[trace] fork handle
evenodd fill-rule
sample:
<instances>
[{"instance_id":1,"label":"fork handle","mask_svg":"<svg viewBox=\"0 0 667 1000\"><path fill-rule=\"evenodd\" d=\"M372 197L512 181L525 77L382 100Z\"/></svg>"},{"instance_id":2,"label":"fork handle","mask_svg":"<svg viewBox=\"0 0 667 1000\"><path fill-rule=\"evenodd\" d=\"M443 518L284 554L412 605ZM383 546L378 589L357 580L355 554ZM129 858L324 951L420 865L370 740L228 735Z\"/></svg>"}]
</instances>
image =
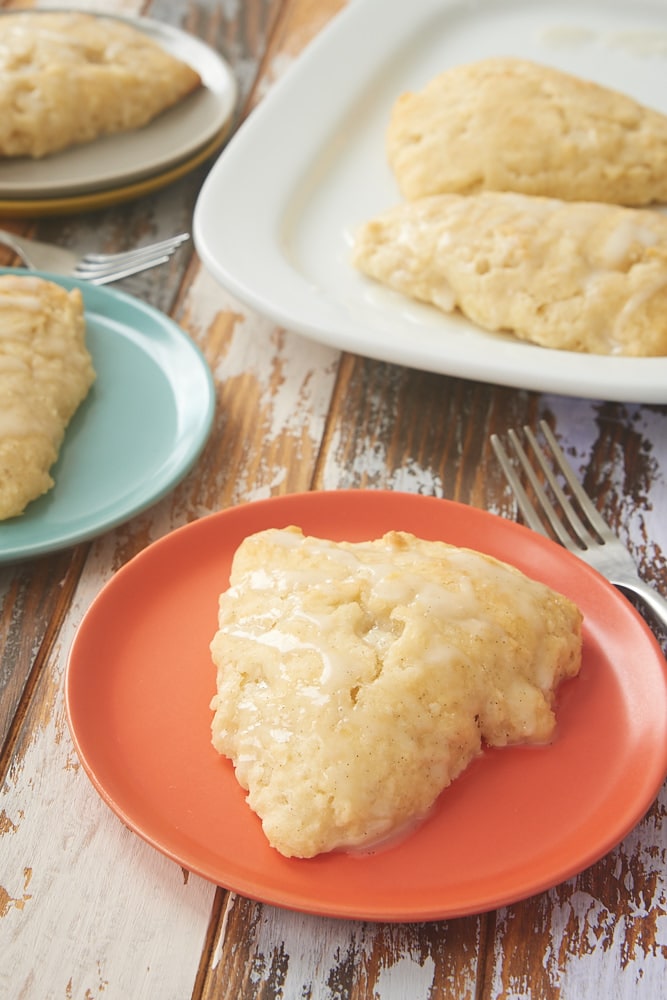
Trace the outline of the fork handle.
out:
<instances>
[{"instance_id":1,"label":"fork handle","mask_svg":"<svg viewBox=\"0 0 667 1000\"><path fill-rule=\"evenodd\" d=\"M613 581L619 588L631 591L641 598L644 604L650 608L655 616L662 624L665 629L667 629L667 601L656 591L649 585L639 578L636 582L620 582Z\"/></svg>"}]
</instances>

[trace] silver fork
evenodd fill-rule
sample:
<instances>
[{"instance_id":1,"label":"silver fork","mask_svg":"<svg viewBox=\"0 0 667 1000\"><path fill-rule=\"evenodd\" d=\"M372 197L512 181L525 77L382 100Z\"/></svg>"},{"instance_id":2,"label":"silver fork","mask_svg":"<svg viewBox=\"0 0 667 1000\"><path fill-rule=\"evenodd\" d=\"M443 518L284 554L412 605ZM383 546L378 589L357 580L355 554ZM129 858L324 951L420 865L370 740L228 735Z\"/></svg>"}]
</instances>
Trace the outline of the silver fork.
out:
<instances>
[{"instance_id":1,"label":"silver fork","mask_svg":"<svg viewBox=\"0 0 667 1000\"><path fill-rule=\"evenodd\" d=\"M13 250L28 268L64 276L82 279L94 284L107 284L167 262L180 245L189 239L189 234L185 233L126 252L110 254L99 254L89 253L81 256L57 246L19 236L0 229L0 242Z\"/></svg>"},{"instance_id":2,"label":"silver fork","mask_svg":"<svg viewBox=\"0 0 667 1000\"><path fill-rule=\"evenodd\" d=\"M639 596L667 629L667 601L639 577L633 557L605 522L576 478L563 452L546 422L541 421L539 426L548 444L557 468L567 485L580 510L581 516L564 491L549 460L529 427L522 428L526 439L552 492L558 506L552 500L536 474L535 469L516 431L510 430L507 434L515 455L529 482L550 527L561 544L592 566L616 586ZM491 438L492 446L527 524L534 530L551 538L515 471L516 467L497 436L493 434Z\"/></svg>"}]
</instances>

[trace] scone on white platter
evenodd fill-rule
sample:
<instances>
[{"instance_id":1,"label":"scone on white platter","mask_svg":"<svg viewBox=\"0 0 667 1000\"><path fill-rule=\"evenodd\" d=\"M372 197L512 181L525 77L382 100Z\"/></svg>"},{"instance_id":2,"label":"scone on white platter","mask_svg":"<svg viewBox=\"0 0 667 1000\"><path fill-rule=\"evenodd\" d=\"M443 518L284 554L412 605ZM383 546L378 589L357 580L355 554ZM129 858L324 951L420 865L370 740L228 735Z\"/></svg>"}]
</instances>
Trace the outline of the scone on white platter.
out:
<instances>
[{"instance_id":1,"label":"scone on white platter","mask_svg":"<svg viewBox=\"0 0 667 1000\"><path fill-rule=\"evenodd\" d=\"M555 731L554 693L560 681L579 673L581 658L581 614L572 602L512 567L477 552L395 531L369 542L336 542L304 535L298 527L264 530L245 539L235 553L228 590L219 597L219 628L210 646L218 675L211 735L216 749L228 757L270 844L285 856L306 858L335 849L367 847L404 830L425 817L440 794L487 745L550 741Z\"/></svg>"},{"instance_id":2,"label":"scone on white platter","mask_svg":"<svg viewBox=\"0 0 667 1000\"><path fill-rule=\"evenodd\" d=\"M49 490L54 484L50 471L58 456L68 424L96 377L85 339L85 321L82 297L79 289L66 290L60 285L34 276L5 274L0 277L0 521L21 514L29 503Z\"/></svg>"},{"instance_id":3,"label":"scone on white platter","mask_svg":"<svg viewBox=\"0 0 667 1000\"><path fill-rule=\"evenodd\" d=\"M428 83L420 92L400 95L392 110L387 133L387 157L403 195L411 199L447 192L472 193L482 190L509 190L570 200L602 201L637 206L667 199L667 116L642 105L629 96L551 67L515 58L494 57L448 69Z\"/></svg>"},{"instance_id":4,"label":"scone on white platter","mask_svg":"<svg viewBox=\"0 0 667 1000\"><path fill-rule=\"evenodd\" d=\"M40 157L114 133L138 129L200 87L202 82L196 70L168 52L142 31L122 21L77 11L61 12L24 11L0 16L0 157Z\"/></svg>"},{"instance_id":5,"label":"scone on white platter","mask_svg":"<svg viewBox=\"0 0 667 1000\"><path fill-rule=\"evenodd\" d=\"M597 354L632 356L667 356L667 217L657 212L592 202L569 202L514 193L486 191L475 195L439 195L399 204L359 228L352 252L352 264L366 275L396 291L450 313L458 310L483 330L508 333L544 347Z\"/></svg>"}]
</instances>

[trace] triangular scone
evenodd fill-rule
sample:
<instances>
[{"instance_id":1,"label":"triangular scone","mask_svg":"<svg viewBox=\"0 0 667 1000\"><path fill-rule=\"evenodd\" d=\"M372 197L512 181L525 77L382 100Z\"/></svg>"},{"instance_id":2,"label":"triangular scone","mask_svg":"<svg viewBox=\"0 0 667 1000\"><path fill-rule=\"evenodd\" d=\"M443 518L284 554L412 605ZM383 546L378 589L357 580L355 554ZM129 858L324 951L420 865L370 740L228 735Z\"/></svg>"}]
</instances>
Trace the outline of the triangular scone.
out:
<instances>
[{"instance_id":1,"label":"triangular scone","mask_svg":"<svg viewBox=\"0 0 667 1000\"><path fill-rule=\"evenodd\" d=\"M21 514L28 503L49 490L54 485L49 470L56 460L68 422L87 394L95 376L91 358L85 344L85 324L82 298L79 289L68 291L56 284L30 275L2 275L0 279L0 520Z\"/></svg>"},{"instance_id":2,"label":"triangular scone","mask_svg":"<svg viewBox=\"0 0 667 1000\"><path fill-rule=\"evenodd\" d=\"M139 128L201 86L201 80L197 71L165 50L145 33L125 22L81 12L50 12L29 11L3 15L0 19L0 156L37 158L110 134Z\"/></svg>"},{"instance_id":3,"label":"triangular scone","mask_svg":"<svg viewBox=\"0 0 667 1000\"><path fill-rule=\"evenodd\" d=\"M572 200L602 201L636 206L667 199L667 117L625 95L552 68L514 58L491 58L444 71L419 92L401 95L392 110L387 136L387 156L404 196L411 199L442 193L472 193L482 190L506 190Z\"/></svg>"},{"instance_id":4,"label":"triangular scone","mask_svg":"<svg viewBox=\"0 0 667 1000\"><path fill-rule=\"evenodd\" d=\"M561 201L511 193L483 192L477 195L440 195L398 205L360 228L353 250L352 263L365 274L406 295L452 313L456 308L484 330L507 332L544 347L600 354L635 356L667 356L667 218L660 213L599 203Z\"/></svg>"},{"instance_id":5,"label":"triangular scone","mask_svg":"<svg viewBox=\"0 0 667 1000\"><path fill-rule=\"evenodd\" d=\"M479 553L395 531L371 542L341 543L309 537L295 527L262 531L245 539L235 554L229 588L220 598L218 631L210 645L218 676L212 728L214 747L229 758L271 845L286 856L308 857L334 849L372 844L423 818L442 790L480 753L483 743L498 746L527 741L548 742L554 731L553 692L560 681L579 672L581 652L581 614L570 601L515 569Z\"/></svg>"}]
</instances>

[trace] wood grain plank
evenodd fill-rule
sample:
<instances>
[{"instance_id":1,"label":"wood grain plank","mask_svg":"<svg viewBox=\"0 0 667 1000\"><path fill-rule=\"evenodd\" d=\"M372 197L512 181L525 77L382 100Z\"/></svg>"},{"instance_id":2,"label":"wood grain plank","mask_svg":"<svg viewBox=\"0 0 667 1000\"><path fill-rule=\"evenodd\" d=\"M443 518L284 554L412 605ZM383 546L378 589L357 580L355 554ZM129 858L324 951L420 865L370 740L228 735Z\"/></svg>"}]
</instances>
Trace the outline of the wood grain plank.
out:
<instances>
[{"instance_id":1,"label":"wood grain plank","mask_svg":"<svg viewBox=\"0 0 667 1000\"><path fill-rule=\"evenodd\" d=\"M12 565L0 566L0 774L4 769L11 749L7 742L13 725L17 725L16 714L32 673L38 672L40 659L47 655L64 615L81 567L81 552L68 552L48 559L35 560L20 566Z\"/></svg>"},{"instance_id":2,"label":"wood grain plank","mask_svg":"<svg viewBox=\"0 0 667 1000\"><path fill-rule=\"evenodd\" d=\"M455 996L461 1000L475 1000L478 956L485 923L484 917L430 924L377 924L329 919L281 910L231 895L203 997L227 1000L241 996L246 1000L267 1000L278 997L312 1000L362 1000L376 996L386 1000L429 1000L433 997Z\"/></svg>"},{"instance_id":3,"label":"wood grain plank","mask_svg":"<svg viewBox=\"0 0 667 1000\"><path fill-rule=\"evenodd\" d=\"M99 582L90 571L83 579L51 657L40 675L2 790L2 875L0 879L0 995L19 998L108 996L117 997L189 996L205 938L214 888L184 872L134 836L111 815L86 778L72 748L64 713L63 678L66 656L80 618L97 591Z\"/></svg>"},{"instance_id":4,"label":"wood grain plank","mask_svg":"<svg viewBox=\"0 0 667 1000\"><path fill-rule=\"evenodd\" d=\"M321 488L363 486L425 492L482 507L490 506L488 492L479 486L488 467L480 463L489 458L488 436L498 424L498 411L503 409L512 423L530 419L538 407L538 396L414 370L349 355L342 362L333 411L318 472L317 484Z\"/></svg>"},{"instance_id":5,"label":"wood grain plank","mask_svg":"<svg viewBox=\"0 0 667 1000\"><path fill-rule=\"evenodd\" d=\"M492 947L489 955L490 977L487 996L553 1000L557 998L600 996L630 1000L637 998L664 998L667 994L665 964L667 957L667 884L665 878L667 855L664 837L667 795L664 790L646 817L616 850L575 878L524 903L497 912Z\"/></svg>"},{"instance_id":6,"label":"wood grain plank","mask_svg":"<svg viewBox=\"0 0 667 1000\"><path fill-rule=\"evenodd\" d=\"M309 488L335 382L339 353L274 327L270 321L253 314L221 289L203 269L194 276L177 318L201 346L212 368L217 390L217 420L200 465L204 473L198 477L198 496L192 500L192 510L202 512L245 501Z\"/></svg>"}]
</instances>

